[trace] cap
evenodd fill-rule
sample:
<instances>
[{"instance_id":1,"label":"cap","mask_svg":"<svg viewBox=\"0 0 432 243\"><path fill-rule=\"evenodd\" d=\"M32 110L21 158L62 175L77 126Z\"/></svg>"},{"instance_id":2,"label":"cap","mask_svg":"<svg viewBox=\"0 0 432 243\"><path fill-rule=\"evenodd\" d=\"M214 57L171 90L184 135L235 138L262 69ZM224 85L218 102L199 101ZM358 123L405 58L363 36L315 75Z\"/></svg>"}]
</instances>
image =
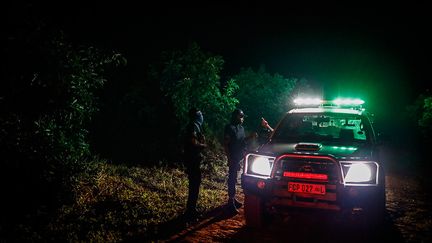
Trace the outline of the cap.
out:
<instances>
[{"instance_id":1,"label":"cap","mask_svg":"<svg viewBox=\"0 0 432 243\"><path fill-rule=\"evenodd\" d=\"M243 111L241 109L237 108L233 111L232 116L233 118L237 117L239 114L241 117L245 117L245 115Z\"/></svg>"}]
</instances>

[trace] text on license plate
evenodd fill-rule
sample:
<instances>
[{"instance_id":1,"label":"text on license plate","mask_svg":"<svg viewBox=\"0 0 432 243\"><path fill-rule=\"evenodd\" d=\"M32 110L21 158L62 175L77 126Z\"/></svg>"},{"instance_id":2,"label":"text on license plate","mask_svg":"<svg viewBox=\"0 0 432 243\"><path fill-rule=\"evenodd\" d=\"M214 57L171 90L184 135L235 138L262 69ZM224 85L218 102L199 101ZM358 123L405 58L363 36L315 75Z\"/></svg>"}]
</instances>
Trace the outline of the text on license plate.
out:
<instances>
[{"instance_id":1,"label":"text on license plate","mask_svg":"<svg viewBox=\"0 0 432 243\"><path fill-rule=\"evenodd\" d=\"M315 184L298 183L294 182L289 182L288 185L288 191L291 192L309 193L314 194L319 194L324 195L325 193L325 185Z\"/></svg>"}]
</instances>

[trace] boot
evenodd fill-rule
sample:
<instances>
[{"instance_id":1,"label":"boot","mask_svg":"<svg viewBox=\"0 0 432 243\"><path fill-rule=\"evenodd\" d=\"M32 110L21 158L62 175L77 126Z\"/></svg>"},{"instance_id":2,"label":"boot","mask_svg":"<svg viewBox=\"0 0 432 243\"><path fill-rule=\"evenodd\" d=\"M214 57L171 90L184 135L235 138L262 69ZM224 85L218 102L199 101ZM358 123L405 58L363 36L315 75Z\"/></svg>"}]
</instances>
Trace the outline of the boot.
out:
<instances>
[{"instance_id":1,"label":"boot","mask_svg":"<svg viewBox=\"0 0 432 243\"><path fill-rule=\"evenodd\" d=\"M236 206L235 204L235 200L233 199L229 199L227 205L227 209L229 213L235 214L239 213L239 211Z\"/></svg>"},{"instance_id":2,"label":"boot","mask_svg":"<svg viewBox=\"0 0 432 243\"><path fill-rule=\"evenodd\" d=\"M234 204L237 209L241 208L243 205L243 203L242 203L236 199L234 197Z\"/></svg>"},{"instance_id":3,"label":"boot","mask_svg":"<svg viewBox=\"0 0 432 243\"><path fill-rule=\"evenodd\" d=\"M187 209L184 214L184 219L188 222L193 222L198 220L198 215L199 217L198 211L197 213L196 209Z\"/></svg>"}]
</instances>

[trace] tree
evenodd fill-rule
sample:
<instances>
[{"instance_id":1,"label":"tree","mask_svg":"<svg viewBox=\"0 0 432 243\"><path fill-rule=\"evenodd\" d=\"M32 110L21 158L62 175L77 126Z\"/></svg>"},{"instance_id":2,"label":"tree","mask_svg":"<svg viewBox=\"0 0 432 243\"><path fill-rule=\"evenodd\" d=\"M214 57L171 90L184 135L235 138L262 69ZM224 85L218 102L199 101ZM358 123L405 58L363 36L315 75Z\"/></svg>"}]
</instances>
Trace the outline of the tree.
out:
<instances>
[{"instance_id":1,"label":"tree","mask_svg":"<svg viewBox=\"0 0 432 243\"><path fill-rule=\"evenodd\" d=\"M221 87L220 73L224 62L221 56L216 56L202 51L197 43L192 43L187 50L181 51L175 51L165 55L163 67L159 75L160 79L160 87L162 92L172 106L180 125L180 129L183 130L189 121L188 115L188 111L192 106L196 106L205 113L205 119L210 131L213 135L221 134L221 130L230 113L238 102L234 95L235 90L238 88L234 80L229 80L224 87Z\"/></svg>"},{"instance_id":2,"label":"tree","mask_svg":"<svg viewBox=\"0 0 432 243\"><path fill-rule=\"evenodd\" d=\"M422 99L423 103L421 116L418 121L418 123L421 129L424 136L429 140L432 138L432 96L427 96Z\"/></svg>"},{"instance_id":3,"label":"tree","mask_svg":"<svg viewBox=\"0 0 432 243\"><path fill-rule=\"evenodd\" d=\"M101 51L93 47L82 47L75 48L61 37L58 39L54 39L46 48L50 48L52 56L49 57L53 65L51 70L46 70L38 75L39 78L34 81L34 86L43 86L55 91L46 93L48 99L57 104L53 109L41 114L37 116L34 122L36 131L43 146L52 150L50 151L45 151L43 159L51 163L56 164L55 168L68 171L69 176L83 170L86 165L85 159L90 156L89 141L88 136L89 130L88 126L96 112L99 112L98 102L98 98L95 93L102 88L107 81L105 77L106 69L121 65L125 65L126 61L121 54L115 52L107 53Z\"/></svg>"},{"instance_id":4,"label":"tree","mask_svg":"<svg viewBox=\"0 0 432 243\"><path fill-rule=\"evenodd\" d=\"M427 154L432 143L432 96L428 93L418 95L414 102L411 105L407 106L405 112L401 115L405 122L403 128L394 133L397 138L399 138L400 142L404 147L411 146L420 153ZM406 143L407 140L413 141L410 143Z\"/></svg>"},{"instance_id":5,"label":"tree","mask_svg":"<svg viewBox=\"0 0 432 243\"><path fill-rule=\"evenodd\" d=\"M256 71L251 68L241 70L238 74L233 77L234 81L238 84L239 88L236 95L239 101L239 107L243 109L245 113L248 117L245 121L245 125L250 127L252 130L259 126L261 117L264 117L271 124L275 124L289 108L293 93L297 83L298 82L296 78L286 78L276 73L273 75L267 72L263 66Z\"/></svg>"},{"instance_id":6,"label":"tree","mask_svg":"<svg viewBox=\"0 0 432 243\"><path fill-rule=\"evenodd\" d=\"M2 174L1 178L7 183L14 182L6 188L17 194L16 201L27 202L22 197L29 197L37 201L37 199L46 200L68 187L72 177L87 168L90 155L88 136L88 125L94 115L98 110L96 91L101 89L106 81L105 75L106 69L125 61L120 54L114 52L110 53L103 52L91 47L75 47L66 41L61 34L44 35L42 31L39 35L25 36L11 40L8 44L8 48L4 48L4 55L8 60L6 71L1 73L3 81L0 96L0 110L2 114L0 118L0 137L2 160L1 168Z\"/></svg>"}]
</instances>

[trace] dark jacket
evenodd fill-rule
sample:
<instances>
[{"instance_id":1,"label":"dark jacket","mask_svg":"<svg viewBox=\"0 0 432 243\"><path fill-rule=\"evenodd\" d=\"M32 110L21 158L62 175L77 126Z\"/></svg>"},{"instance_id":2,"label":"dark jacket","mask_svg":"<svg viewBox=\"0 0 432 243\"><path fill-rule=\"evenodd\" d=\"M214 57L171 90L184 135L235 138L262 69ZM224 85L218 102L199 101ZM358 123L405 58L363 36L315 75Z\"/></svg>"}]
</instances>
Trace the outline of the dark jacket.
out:
<instances>
[{"instance_id":1,"label":"dark jacket","mask_svg":"<svg viewBox=\"0 0 432 243\"><path fill-rule=\"evenodd\" d=\"M225 128L224 135L227 140L228 137L229 141L227 145L228 153L227 155L230 160L238 161L242 159L244 151L245 151L246 147L245 136L245 132L243 126L239 124L229 123L231 124L226 125Z\"/></svg>"},{"instance_id":2,"label":"dark jacket","mask_svg":"<svg viewBox=\"0 0 432 243\"><path fill-rule=\"evenodd\" d=\"M196 122L192 122L190 123L189 123L186 129L186 134L184 140L184 153L186 158L197 158L202 157L201 153L204 147L198 144L194 144L193 141L194 139L200 142L200 143L204 143L204 136L202 130L202 128L200 124Z\"/></svg>"}]
</instances>

